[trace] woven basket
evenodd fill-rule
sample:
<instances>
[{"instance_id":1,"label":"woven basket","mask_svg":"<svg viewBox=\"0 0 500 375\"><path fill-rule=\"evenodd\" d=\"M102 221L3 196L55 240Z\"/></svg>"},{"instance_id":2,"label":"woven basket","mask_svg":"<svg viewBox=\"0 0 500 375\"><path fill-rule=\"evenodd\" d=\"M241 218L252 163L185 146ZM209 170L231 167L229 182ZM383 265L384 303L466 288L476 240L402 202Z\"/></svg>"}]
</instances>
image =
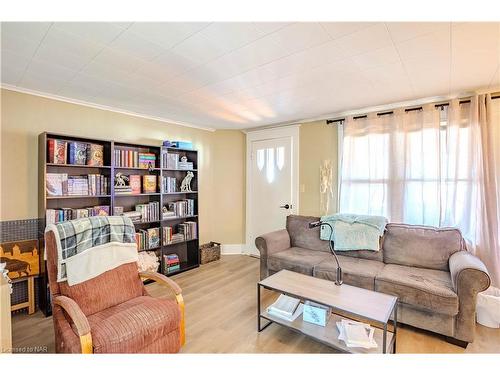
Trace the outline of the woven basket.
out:
<instances>
[{"instance_id":1,"label":"woven basket","mask_svg":"<svg viewBox=\"0 0 500 375\"><path fill-rule=\"evenodd\" d=\"M221 247L221 243L211 242L210 243L204 244L200 246L200 252L201 264L205 264L210 262L215 261L220 259Z\"/></svg>"}]
</instances>

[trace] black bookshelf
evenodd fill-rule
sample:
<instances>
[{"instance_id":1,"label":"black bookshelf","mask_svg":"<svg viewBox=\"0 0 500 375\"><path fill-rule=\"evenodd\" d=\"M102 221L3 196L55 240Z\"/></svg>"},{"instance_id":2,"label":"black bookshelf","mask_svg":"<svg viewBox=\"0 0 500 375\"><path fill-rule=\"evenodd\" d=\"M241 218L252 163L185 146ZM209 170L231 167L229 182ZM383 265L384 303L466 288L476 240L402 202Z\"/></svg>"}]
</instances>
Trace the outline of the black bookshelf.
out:
<instances>
[{"instance_id":1,"label":"black bookshelf","mask_svg":"<svg viewBox=\"0 0 500 375\"><path fill-rule=\"evenodd\" d=\"M115 207L122 206L124 211L134 210L136 204L159 203L159 220L134 223L136 229L160 228L160 246L154 249L145 249L139 251L154 251L160 259L160 268L158 272L165 274L164 254L178 254L180 261L180 269L166 275L177 274L198 267L200 263L199 254L198 183L198 150L191 150L91 138L46 132L39 135L39 190L38 209L40 218L45 219L47 209L78 208L83 208L91 206L108 205L110 209L110 216L114 213ZM46 173L65 173L71 175L101 174L110 178L109 194L82 196L46 196ZM50 139L99 144L103 146L103 166L95 166L64 164L48 163L48 151L47 142ZM157 176L157 190L153 193L143 193L141 188L141 194L117 194L114 189L115 177L118 172L127 175L142 175L152 174ZM115 150L128 150L155 154L155 168L144 168L116 165ZM187 220L196 222L196 238L177 243L163 244L163 227L168 226L176 227ZM194 199L194 215L179 217L162 217L162 208L170 202L180 201L186 199ZM188 171L192 172L194 176L191 182L192 192L163 192L161 182L163 177L175 177L177 181L177 189L180 190L180 184ZM179 157L186 156L193 164L193 168L188 170L168 168L162 164L162 153L176 153ZM45 312L50 309L42 308Z\"/></svg>"}]
</instances>

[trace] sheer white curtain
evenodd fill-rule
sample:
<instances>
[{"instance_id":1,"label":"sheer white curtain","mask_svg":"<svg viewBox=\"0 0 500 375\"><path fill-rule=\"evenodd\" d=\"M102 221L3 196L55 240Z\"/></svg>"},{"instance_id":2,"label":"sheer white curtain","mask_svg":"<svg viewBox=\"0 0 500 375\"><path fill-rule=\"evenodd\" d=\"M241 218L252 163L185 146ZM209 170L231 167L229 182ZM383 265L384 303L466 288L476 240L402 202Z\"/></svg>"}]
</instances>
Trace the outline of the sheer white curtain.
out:
<instances>
[{"instance_id":1,"label":"sheer white curtain","mask_svg":"<svg viewBox=\"0 0 500 375\"><path fill-rule=\"evenodd\" d=\"M372 114L362 119L347 118L343 130L342 159L340 182L340 212L383 215L393 222L439 226L452 226L460 228L471 248L485 261L497 285L500 254L498 246L498 186L491 183L494 161L484 164L490 159L482 157L484 147L495 148L490 137L483 138L489 124L490 134L495 128L487 111L488 99L484 97L474 97L470 103L460 103L455 99L448 107L437 108L433 105L424 106L421 110L407 112L399 110L390 115L379 116ZM494 208L485 211L485 206Z\"/></svg>"}]
</instances>

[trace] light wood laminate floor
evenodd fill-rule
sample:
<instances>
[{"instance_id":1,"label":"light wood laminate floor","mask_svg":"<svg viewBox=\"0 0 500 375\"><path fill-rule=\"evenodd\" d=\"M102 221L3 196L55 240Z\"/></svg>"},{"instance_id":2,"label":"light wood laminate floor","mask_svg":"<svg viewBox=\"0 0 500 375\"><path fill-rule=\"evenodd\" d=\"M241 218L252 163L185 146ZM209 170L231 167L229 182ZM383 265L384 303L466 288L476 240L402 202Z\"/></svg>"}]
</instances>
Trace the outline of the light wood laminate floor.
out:
<instances>
[{"instance_id":1,"label":"light wood laminate floor","mask_svg":"<svg viewBox=\"0 0 500 375\"><path fill-rule=\"evenodd\" d=\"M183 290L183 294L186 305L186 344L182 349L182 353L334 353L334 350L300 334L274 324L258 334L256 327L256 285L259 273L259 259L241 255L225 255L221 260L173 277ZM397 353L500 353L500 329L492 329L477 325L475 342L464 349L446 342L442 337L420 330L405 326L398 330ZM48 352L54 352L54 340L52 324L52 318L45 318L40 311L31 316L22 314L13 316L13 347L47 347ZM146 287L153 296L165 295L166 290L154 282ZM270 293L265 293L263 299L270 301L275 297Z\"/></svg>"}]
</instances>

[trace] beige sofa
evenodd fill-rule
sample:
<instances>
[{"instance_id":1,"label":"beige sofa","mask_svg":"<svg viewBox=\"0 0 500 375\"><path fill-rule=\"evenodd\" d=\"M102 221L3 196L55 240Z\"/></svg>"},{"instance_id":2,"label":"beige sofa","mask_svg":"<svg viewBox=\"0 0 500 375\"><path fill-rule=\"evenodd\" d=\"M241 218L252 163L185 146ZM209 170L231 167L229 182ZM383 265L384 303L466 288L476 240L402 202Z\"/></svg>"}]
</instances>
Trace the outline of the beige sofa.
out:
<instances>
[{"instance_id":1,"label":"beige sofa","mask_svg":"<svg viewBox=\"0 0 500 375\"><path fill-rule=\"evenodd\" d=\"M491 282L485 266L478 258L466 251L464 240L459 230L451 228L438 228L389 223L381 243L381 250L377 252L371 251L347 251L337 252L343 273L343 283L398 296L400 302L397 321L447 336L448 340L458 345L465 346L474 339L475 325L475 310L477 293L487 289ZM294 271L324 279L335 280L336 264L329 251L328 242L319 239L319 228L309 229L308 224L320 218L291 215L287 217L286 229L262 235L255 240L256 245L260 252L260 275L261 279L282 269Z\"/></svg>"}]
</instances>

